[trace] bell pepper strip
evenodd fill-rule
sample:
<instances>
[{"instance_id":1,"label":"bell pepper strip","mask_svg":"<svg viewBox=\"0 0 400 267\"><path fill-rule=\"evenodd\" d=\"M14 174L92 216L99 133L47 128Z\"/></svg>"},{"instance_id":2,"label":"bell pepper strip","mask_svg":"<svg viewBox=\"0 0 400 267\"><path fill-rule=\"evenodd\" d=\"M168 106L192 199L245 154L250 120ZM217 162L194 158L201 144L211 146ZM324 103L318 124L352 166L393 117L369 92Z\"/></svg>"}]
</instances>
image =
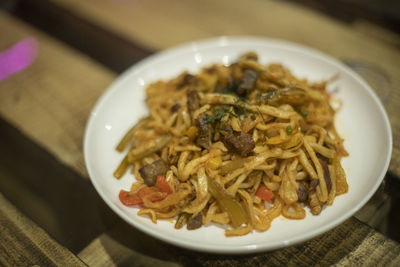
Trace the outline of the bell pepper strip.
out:
<instances>
[{"instance_id":1,"label":"bell pepper strip","mask_svg":"<svg viewBox=\"0 0 400 267\"><path fill-rule=\"evenodd\" d=\"M119 194L119 199L123 205L130 206L140 204L143 202L139 195L138 194L132 195L129 194L129 191L123 190L121 190Z\"/></svg>"},{"instance_id":2,"label":"bell pepper strip","mask_svg":"<svg viewBox=\"0 0 400 267\"><path fill-rule=\"evenodd\" d=\"M235 228L239 227L243 224L247 223L249 220L248 214L245 211L241 204L234 198L228 194L224 188L217 183L214 179L208 177L208 190L211 195L216 199L220 207L223 211L227 212L231 221L232 226Z\"/></svg>"},{"instance_id":3,"label":"bell pepper strip","mask_svg":"<svg viewBox=\"0 0 400 267\"><path fill-rule=\"evenodd\" d=\"M118 179L119 179L124 175L126 171L129 166L128 158L126 155L119 165L113 174L114 177Z\"/></svg>"},{"instance_id":4,"label":"bell pepper strip","mask_svg":"<svg viewBox=\"0 0 400 267\"><path fill-rule=\"evenodd\" d=\"M170 141L171 137L172 136L168 135L157 139L151 143L150 143L149 147L144 148L139 151L135 150L131 150L128 154L128 161L129 163L133 163L136 161L143 159L143 158L152 154L160 150L165 147L168 143Z\"/></svg>"},{"instance_id":5,"label":"bell pepper strip","mask_svg":"<svg viewBox=\"0 0 400 267\"><path fill-rule=\"evenodd\" d=\"M149 195L152 194L152 196L148 199L151 201L159 201L163 199L168 195L166 194L155 194L153 193L158 193L160 192L157 188L153 187L143 187L143 188L139 190L138 194L141 199L143 200L144 197Z\"/></svg>"},{"instance_id":6,"label":"bell pepper strip","mask_svg":"<svg viewBox=\"0 0 400 267\"><path fill-rule=\"evenodd\" d=\"M151 194L151 196L149 196L149 200L153 202L159 201L164 199L170 194L172 194L172 189L167 182L164 176L158 176L157 178L156 185L151 187L146 186L140 189L137 193L132 195L129 191L121 190L119 194L119 198L122 204L129 206L143 204L143 198Z\"/></svg>"},{"instance_id":7,"label":"bell pepper strip","mask_svg":"<svg viewBox=\"0 0 400 267\"><path fill-rule=\"evenodd\" d=\"M268 202L271 203L274 196L274 193L265 187L266 186L261 185L257 190L255 194L255 195L263 200Z\"/></svg>"},{"instance_id":8,"label":"bell pepper strip","mask_svg":"<svg viewBox=\"0 0 400 267\"><path fill-rule=\"evenodd\" d=\"M129 130L121 140L119 144L117 145L116 150L120 152L123 152L127 145L132 139L133 135L137 129L141 127L149 121L151 120L148 118L142 118L138 123Z\"/></svg>"},{"instance_id":9,"label":"bell pepper strip","mask_svg":"<svg viewBox=\"0 0 400 267\"><path fill-rule=\"evenodd\" d=\"M167 194L171 194L173 193L172 189L166 180L165 176L157 176L157 178L156 182L155 187L159 189L159 191Z\"/></svg>"},{"instance_id":10,"label":"bell pepper strip","mask_svg":"<svg viewBox=\"0 0 400 267\"><path fill-rule=\"evenodd\" d=\"M176 228L174 229L181 229L187 222L190 217L191 214L184 212L179 215L174 227Z\"/></svg>"}]
</instances>

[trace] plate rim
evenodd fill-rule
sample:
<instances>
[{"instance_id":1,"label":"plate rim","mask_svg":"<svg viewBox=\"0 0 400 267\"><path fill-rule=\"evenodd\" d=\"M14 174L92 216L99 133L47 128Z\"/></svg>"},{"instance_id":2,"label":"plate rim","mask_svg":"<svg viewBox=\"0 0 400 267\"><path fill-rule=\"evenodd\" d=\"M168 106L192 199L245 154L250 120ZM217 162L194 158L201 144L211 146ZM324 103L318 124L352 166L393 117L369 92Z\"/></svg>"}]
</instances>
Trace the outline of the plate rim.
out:
<instances>
[{"instance_id":1,"label":"plate rim","mask_svg":"<svg viewBox=\"0 0 400 267\"><path fill-rule=\"evenodd\" d=\"M103 92L92 109L86 124L83 141L84 158L85 164L89 177L97 192L112 210L126 222L137 229L155 238L176 246L202 252L230 254L243 254L274 250L293 245L312 239L330 230L339 225L352 216L369 200L379 187L388 169L391 158L393 141L391 127L389 119L383 105L373 90L365 80L343 63L331 56L313 48L289 41L272 38L253 36L219 36L180 44L155 53L145 58L134 64L117 77ZM201 245L201 243L194 243L183 240L172 240L168 237L131 220L129 216L115 205L101 188L91 169L89 148L90 128L94 124L98 111L109 97L117 91L119 86L125 82L129 77L135 73L135 69L140 69L148 63L158 58L168 56L173 57L175 53L185 53L187 49L191 49L194 53L199 46L202 50L206 45L217 46L227 46L242 42L252 42L267 43L270 45L280 45L292 51L296 51L329 63L341 70L344 71L362 85L377 106L384 120L386 137L388 141L387 146L388 152L384 167L380 172L378 177L374 186L362 200L345 214L338 219L328 223L324 226L306 234L301 234L291 240L282 240L272 245L253 245L249 244L232 247Z\"/></svg>"}]
</instances>

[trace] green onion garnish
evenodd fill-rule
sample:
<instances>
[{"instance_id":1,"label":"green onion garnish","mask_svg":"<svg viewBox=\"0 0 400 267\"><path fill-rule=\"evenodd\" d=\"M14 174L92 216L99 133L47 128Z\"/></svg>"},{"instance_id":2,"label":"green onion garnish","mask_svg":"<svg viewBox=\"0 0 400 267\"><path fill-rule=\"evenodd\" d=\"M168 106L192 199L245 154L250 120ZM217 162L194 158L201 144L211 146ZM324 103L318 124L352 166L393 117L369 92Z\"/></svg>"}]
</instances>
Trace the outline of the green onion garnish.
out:
<instances>
[{"instance_id":1,"label":"green onion garnish","mask_svg":"<svg viewBox=\"0 0 400 267\"><path fill-rule=\"evenodd\" d=\"M302 117L306 118L308 115L309 114L307 110L302 110L304 109L300 110L300 112L299 112Z\"/></svg>"},{"instance_id":2,"label":"green onion garnish","mask_svg":"<svg viewBox=\"0 0 400 267\"><path fill-rule=\"evenodd\" d=\"M291 125L288 125L286 128L286 130L287 134L291 135L292 133L292 129Z\"/></svg>"}]
</instances>

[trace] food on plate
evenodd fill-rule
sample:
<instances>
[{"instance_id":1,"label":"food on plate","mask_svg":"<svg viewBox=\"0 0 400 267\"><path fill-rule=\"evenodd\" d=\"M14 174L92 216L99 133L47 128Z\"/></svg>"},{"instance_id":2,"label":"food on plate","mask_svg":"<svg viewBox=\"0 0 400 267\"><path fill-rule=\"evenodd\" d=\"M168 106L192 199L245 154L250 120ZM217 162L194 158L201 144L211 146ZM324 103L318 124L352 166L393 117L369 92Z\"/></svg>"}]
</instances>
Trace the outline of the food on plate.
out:
<instances>
[{"instance_id":1,"label":"food on plate","mask_svg":"<svg viewBox=\"0 0 400 267\"><path fill-rule=\"evenodd\" d=\"M183 73L168 81L156 81L146 88L146 102L150 115L141 119L127 132L117 147L118 152L128 152L114 173L115 178L121 178L131 165L136 180L129 190L121 190L119 196L123 204L140 208L137 214L149 216L154 223L159 219L176 219L175 228L180 229L186 225L189 230L197 229L209 223L216 223L226 226L225 236L240 236L254 231L267 231L273 219L281 215L290 219L304 219L308 208L313 215L318 215L325 206L333 204L335 197L348 191L345 173L341 165L341 158L348 155L334 125L335 111L330 104L332 96L326 91L327 81L314 83L296 77L281 64L264 65L258 62L258 55L252 51L240 56L236 62L229 65L215 64L204 68L197 74Z\"/></svg>"}]
</instances>

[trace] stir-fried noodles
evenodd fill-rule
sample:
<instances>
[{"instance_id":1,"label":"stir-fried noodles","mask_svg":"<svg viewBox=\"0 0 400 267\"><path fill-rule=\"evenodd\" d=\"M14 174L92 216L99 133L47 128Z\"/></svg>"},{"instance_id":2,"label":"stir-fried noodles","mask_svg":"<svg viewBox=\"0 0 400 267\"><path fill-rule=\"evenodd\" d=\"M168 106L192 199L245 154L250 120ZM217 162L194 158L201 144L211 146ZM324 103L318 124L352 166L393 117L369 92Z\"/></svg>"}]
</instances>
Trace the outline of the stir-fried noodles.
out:
<instances>
[{"instance_id":1,"label":"stir-fried noodles","mask_svg":"<svg viewBox=\"0 0 400 267\"><path fill-rule=\"evenodd\" d=\"M266 231L270 226L272 220L281 215L290 219L303 219L306 215L305 209L310 209L312 214L318 215L325 205L332 205L336 196L347 192L348 188L345 174L340 161L347 153L342 145L343 141L337 133L334 126L335 111L329 103L331 97L326 91L327 82L311 83L304 79L298 79L280 64L263 65L259 63L257 54L250 52L241 56L236 63L226 66L217 64L204 68L199 74L193 75L186 72L171 80L152 83L146 88L149 116L141 119L124 137L116 148L119 152L130 149L113 175L119 179L131 165L136 179L129 191L121 190L119 197L123 204L139 207L139 215L149 216L152 220L177 218L175 228L181 228L186 224L188 229L195 229L212 222L227 226L226 236L245 235L253 230Z\"/></svg>"}]
</instances>

